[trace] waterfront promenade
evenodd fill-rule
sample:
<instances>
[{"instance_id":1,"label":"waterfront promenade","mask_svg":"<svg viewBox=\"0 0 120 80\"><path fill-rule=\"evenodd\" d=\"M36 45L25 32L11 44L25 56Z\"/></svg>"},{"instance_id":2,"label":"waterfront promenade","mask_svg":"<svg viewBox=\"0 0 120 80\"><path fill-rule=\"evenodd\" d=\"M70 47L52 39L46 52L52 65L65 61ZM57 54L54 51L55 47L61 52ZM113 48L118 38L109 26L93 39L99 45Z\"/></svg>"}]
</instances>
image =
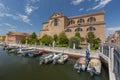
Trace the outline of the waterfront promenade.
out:
<instances>
[{"instance_id":1,"label":"waterfront promenade","mask_svg":"<svg viewBox=\"0 0 120 80\"><path fill-rule=\"evenodd\" d=\"M90 58L98 58L102 59L107 63L108 63L109 76L109 80L120 80L120 77L118 76L120 73L119 69L120 67L120 61L118 57L120 57L120 48L117 47L116 49L116 46L108 44L104 44L106 45L101 45L100 50L92 51L90 51ZM28 46L29 48L38 49L48 52L53 52L58 53L63 52L61 53L67 54L72 57L77 58L87 55L85 54L86 50L87 49L73 49L67 48L53 47L39 46ZM26 45L21 45L24 46Z\"/></svg>"}]
</instances>

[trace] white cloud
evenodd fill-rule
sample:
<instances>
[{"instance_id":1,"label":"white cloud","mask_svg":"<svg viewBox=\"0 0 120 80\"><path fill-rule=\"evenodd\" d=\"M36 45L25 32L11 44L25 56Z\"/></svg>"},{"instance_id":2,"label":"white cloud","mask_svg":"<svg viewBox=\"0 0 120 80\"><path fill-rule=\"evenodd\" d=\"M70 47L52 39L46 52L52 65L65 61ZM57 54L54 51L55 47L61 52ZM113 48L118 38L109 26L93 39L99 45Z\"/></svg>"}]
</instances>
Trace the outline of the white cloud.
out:
<instances>
[{"instance_id":1,"label":"white cloud","mask_svg":"<svg viewBox=\"0 0 120 80\"><path fill-rule=\"evenodd\" d=\"M30 15L33 11L38 9L39 8L35 6L34 3L41 1L39 0L27 0L27 2L25 8L25 13L28 15Z\"/></svg>"},{"instance_id":2,"label":"white cloud","mask_svg":"<svg viewBox=\"0 0 120 80\"><path fill-rule=\"evenodd\" d=\"M39 0L28 0L29 2L33 2L33 3L41 1Z\"/></svg>"},{"instance_id":3,"label":"white cloud","mask_svg":"<svg viewBox=\"0 0 120 80\"><path fill-rule=\"evenodd\" d=\"M84 9L84 8L80 8L79 11L85 10Z\"/></svg>"},{"instance_id":4,"label":"white cloud","mask_svg":"<svg viewBox=\"0 0 120 80\"><path fill-rule=\"evenodd\" d=\"M79 5L80 3L84 1L85 0L72 0L71 4L75 5Z\"/></svg>"},{"instance_id":5,"label":"white cloud","mask_svg":"<svg viewBox=\"0 0 120 80\"><path fill-rule=\"evenodd\" d=\"M95 2L101 1L99 0L95 0Z\"/></svg>"},{"instance_id":6,"label":"white cloud","mask_svg":"<svg viewBox=\"0 0 120 80\"><path fill-rule=\"evenodd\" d=\"M108 3L112 1L113 0L102 0L97 4L99 5L97 5L92 8L93 10L96 9L105 7ZM94 1L98 1L100 0L96 0Z\"/></svg>"},{"instance_id":7,"label":"white cloud","mask_svg":"<svg viewBox=\"0 0 120 80\"><path fill-rule=\"evenodd\" d=\"M1 27L0 31L0 35L6 35L6 33L8 33L10 31L16 31L17 29L17 27L11 24L7 23L1 23L0 25ZM3 26L4 26L4 27L3 28Z\"/></svg>"},{"instance_id":8,"label":"white cloud","mask_svg":"<svg viewBox=\"0 0 120 80\"><path fill-rule=\"evenodd\" d=\"M4 10L5 8L4 4L0 3L0 10Z\"/></svg>"},{"instance_id":9,"label":"white cloud","mask_svg":"<svg viewBox=\"0 0 120 80\"><path fill-rule=\"evenodd\" d=\"M18 15L20 19L24 22L29 24L32 25L30 22L30 18L29 20L28 16L19 14L20 15Z\"/></svg>"},{"instance_id":10,"label":"white cloud","mask_svg":"<svg viewBox=\"0 0 120 80\"><path fill-rule=\"evenodd\" d=\"M13 25L8 23L4 23L4 25L8 27L7 30L8 31L16 31L16 27Z\"/></svg>"},{"instance_id":11,"label":"white cloud","mask_svg":"<svg viewBox=\"0 0 120 80\"><path fill-rule=\"evenodd\" d=\"M38 7L30 6L30 4L27 4L25 7L25 14L26 12L29 16L32 12L33 11L35 10L38 9Z\"/></svg>"},{"instance_id":12,"label":"white cloud","mask_svg":"<svg viewBox=\"0 0 120 80\"><path fill-rule=\"evenodd\" d=\"M107 34L113 34L115 31L120 30L120 26L116 26L118 27L110 27L106 29Z\"/></svg>"},{"instance_id":13,"label":"white cloud","mask_svg":"<svg viewBox=\"0 0 120 80\"><path fill-rule=\"evenodd\" d=\"M30 22L30 20L28 16L20 14L12 15L14 14L4 13L0 13L0 17L10 17L14 19L15 20L23 21L24 22L30 25L32 25Z\"/></svg>"},{"instance_id":14,"label":"white cloud","mask_svg":"<svg viewBox=\"0 0 120 80\"><path fill-rule=\"evenodd\" d=\"M109 31L113 31L120 30L120 26L118 27L112 27L106 29Z\"/></svg>"},{"instance_id":15,"label":"white cloud","mask_svg":"<svg viewBox=\"0 0 120 80\"><path fill-rule=\"evenodd\" d=\"M0 2L0 12L6 12L10 9L4 5L4 4Z\"/></svg>"}]
</instances>

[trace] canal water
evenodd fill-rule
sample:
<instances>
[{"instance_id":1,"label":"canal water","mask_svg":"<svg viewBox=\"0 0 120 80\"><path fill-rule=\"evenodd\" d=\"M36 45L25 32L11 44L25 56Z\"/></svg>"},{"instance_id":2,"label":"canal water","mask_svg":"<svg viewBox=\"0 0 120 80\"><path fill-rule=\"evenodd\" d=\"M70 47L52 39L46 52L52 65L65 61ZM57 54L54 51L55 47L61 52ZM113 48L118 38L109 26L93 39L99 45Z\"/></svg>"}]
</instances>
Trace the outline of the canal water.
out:
<instances>
[{"instance_id":1,"label":"canal water","mask_svg":"<svg viewBox=\"0 0 120 80\"><path fill-rule=\"evenodd\" d=\"M33 58L24 57L20 55L16 55L12 53L8 53L4 51L2 47L0 47L0 80L109 80L109 76L106 70L102 66L102 72L100 76L91 77L88 72L85 72L77 73L77 71L73 69L73 66L76 60L75 59L71 59L66 63L63 65L58 64L54 64L40 65L39 62L39 57Z\"/></svg>"}]
</instances>

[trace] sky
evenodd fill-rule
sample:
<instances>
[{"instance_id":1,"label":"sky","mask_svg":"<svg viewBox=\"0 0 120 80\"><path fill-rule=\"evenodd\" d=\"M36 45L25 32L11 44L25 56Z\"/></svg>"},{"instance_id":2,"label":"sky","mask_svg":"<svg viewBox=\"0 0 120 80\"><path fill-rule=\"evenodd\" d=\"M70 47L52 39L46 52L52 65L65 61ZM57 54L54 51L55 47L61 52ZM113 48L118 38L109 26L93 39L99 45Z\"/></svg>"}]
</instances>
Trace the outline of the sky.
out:
<instances>
[{"instance_id":1,"label":"sky","mask_svg":"<svg viewBox=\"0 0 120 80\"><path fill-rule=\"evenodd\" d=\"M47 22L50 16L55 12L62 12L65 16L69 17L71 16L75 16L79 15L92 13L94 12L98 12L102 10L106 11L105 12L105 16L106 30L106 35L113 33L115 31L120 29L120 4L119 6L120 0L0 0L0 35L4 35L10 31L23 32L35 32L38 34L42 28L42 24L43 22Z\"/></svg>"}]
</instances>

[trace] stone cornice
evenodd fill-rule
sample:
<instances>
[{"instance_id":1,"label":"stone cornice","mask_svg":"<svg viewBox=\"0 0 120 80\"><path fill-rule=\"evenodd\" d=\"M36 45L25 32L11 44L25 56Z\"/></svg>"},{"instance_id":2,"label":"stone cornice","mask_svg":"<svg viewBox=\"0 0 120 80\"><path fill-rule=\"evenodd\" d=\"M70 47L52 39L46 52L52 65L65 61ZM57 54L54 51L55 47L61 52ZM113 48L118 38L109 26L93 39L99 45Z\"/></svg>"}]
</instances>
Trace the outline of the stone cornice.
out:
<instances>
[{"instance_id":1,"label":"stone cornice","mask_svg":"<svg viewBox=\"0 0 120 80\"><path fill-rule=\"evenodd\" d=\"M49 29L42 29L39 31L49 31Z\"/></svg>"},{"instance_id":2,"label":"stone cornice","mask_svg":"<svg viewBox=\"0 0 120 80\"><path fill-rule=\"evenodd\" d=\"M100 25L104 25L106 23L104 21L100 21L100 22L89 23L81 24L73 24L75 25L64 27L67 28L72 28L80 26L79 27L89 26Z\"/></svg>"},{"instance_id":3,"label":"stone cornice","mask_svg":"<svg viewBox=\"0 0 120 80\"><path fill-rule=\"evenodd\" d=\"M41 24L46 24L50 22L44 22Z\"/></svg>"},{"instance_id":4,"label":"stone cornice","mask_svg":"<svg viewBox=\"0 0 120 80\"><path fill-rule=\"evenodd\" d=\"M68 17L69 19L82 18L92 16L103 14L106 12L103 11L99 11L101 12L90 13L92 14L86 14L78 16Z\"/></svg>"}]
</instances>

